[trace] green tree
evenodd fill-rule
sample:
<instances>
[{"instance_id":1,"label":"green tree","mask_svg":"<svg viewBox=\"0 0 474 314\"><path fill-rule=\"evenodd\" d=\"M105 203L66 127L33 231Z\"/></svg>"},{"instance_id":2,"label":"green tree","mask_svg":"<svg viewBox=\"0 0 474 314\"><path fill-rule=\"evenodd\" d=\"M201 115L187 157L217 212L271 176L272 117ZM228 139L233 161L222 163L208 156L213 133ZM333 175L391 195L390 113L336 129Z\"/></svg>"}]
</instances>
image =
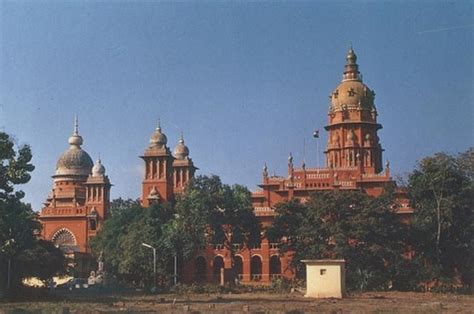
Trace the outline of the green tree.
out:
<instances>
[{"instance_id":1,"label":"green tree","mask_svg":"<svg viewBox=\"0 0 474 314\"><path fill-rule=\"evenodd\" d=\"M90 242L95 256L103 252L105 261L105 268L108 273L117 277L120 281L138 286L154 287L153 268L153 258L152 251L141 244L146 243L157 249L157 282L162 285L167 283L171 273L168 267L173 256L170 250L166 235L174 217L171 204L155 204L147 208L142 208L137 201L118 199L111 203L118 205L111 216L105 223L97 235Z\"/></svg>"},{"instance_id":2,"label":"green tree","mask_svg":"<svg viewBox=\"0 0 474 314\"><path fill-rule=\"evenodd\" d=\"M173 272L172 262L175 257L180 261L186 261L198 250L203 246L214 243L223 245L230 251L233 258L235 251L234 243L245 246L260 241L259 225L251 207L250 191L239 185L231 186L223 184L217 176L208 177L200 176L191 181L183 194L178 197L175 203L154 204L148 208L142 208L134 201L117 200L112 202L116 207L111 216L105 223L97 235L92 241L92 248L96 255L103 250L107 272L114 274L121 280L138 285L152 286L153 263L151 250L140 244L147 243L157 249L157 267L158 283L165 284L169 281Z\"/></svg>"},{"instance_id":3,"label":"green tree","mask_svg":"<svg viewBox=\"0 0 474 314\"><path fill-rule=\"evenodd\" d=\"M65 258L59 250L46 241L40 240L35 236L41 230L41 226L37 219L36 213L32 211L31 206L20 202L24 195L23 191L15 190L16 185L27 183L31 179L30 172L34 171L34 166L30 163L32 156L29 146L25 145L15 150L14 142L7 133L0 132L0 291L6 291L11 295L18 293L18 289L21 285L22 278L36 276L42 279L64 272L66 264Z\"/></svg>"},{"instance_id":4,"label":"green tree","mask_svg":"<svg viewBox=\"0 0 474 314\"><path fill-rule=\"evenodd\" d=\"M399 288L402 284L396 275L400 273L400 267L407 266L402 255L405 249L405 243L406 227L401 223L395 212L395 200L391 192L375 199L361 192L332 191L313 194L306 204L302 204L295 200L277 205L276 209L277 215L274 223L267 232L269 238L273 241L282 239L281 251L294 253L293 265L301 277L305 268L300 261L304 259L341 258L346 259L347 279L348 288L362 290L387 288L391 286Z\"/></svg>"},{"instance_id":5,"label":"green tree","mask_svg":"<svg viewBox=\"0 0 474 314\"><path fill-rule=\"evenodd\" d=\"M94 254L98 256L102 251L104 255L105 270L111 275L117 276L119 279L123 279L119 270L119 265L122 259L121 241L129 234L129 227L139 220L143 210L140 204L130 199L126 200L118 199L111 202L111 208L115 208L111 211L111 215L106 221L95 237L91 239L91 247Z\"/></svg>"},{"instance_id":6,"label":"green tree","mask_svg":"<svg viewBox=\"0 0 474 314\"><path fill-rule=\"evenodd\" d=\"M218 176L198 176L189 183L184 194L178 198L176 205L176 214L179 228L174 228L182 238L181 242L185 249L181 252L184 259L188 258L200 247L212 244L222 244L229 252L233 263L236 249L234 243L244 248L260 242L260 227L251 204L251 195L247 188L240 185L230 186L222 183ZM188 241L192 239L187 246L183 240Z\"/></svg>"},{"instance_id":7,"label":"green tree","mask_svg":"<svg viewBox=\"0 0 474 314\"><path fill-rule=\"evenodd\" d=\"M414 236L417 240L415 247L417 254L426 261L432 279L452 278L460 273L464 282L472 285L474 274L472 267L474 263L474 211L473 207L474 191L473 176L474 151L472 148L456 157L443 153L438 153L431 157L425 158L419 162L416 168L409 176L409 192L412 205L415 209L413 224Z\"/></svg>"}]
</instances>

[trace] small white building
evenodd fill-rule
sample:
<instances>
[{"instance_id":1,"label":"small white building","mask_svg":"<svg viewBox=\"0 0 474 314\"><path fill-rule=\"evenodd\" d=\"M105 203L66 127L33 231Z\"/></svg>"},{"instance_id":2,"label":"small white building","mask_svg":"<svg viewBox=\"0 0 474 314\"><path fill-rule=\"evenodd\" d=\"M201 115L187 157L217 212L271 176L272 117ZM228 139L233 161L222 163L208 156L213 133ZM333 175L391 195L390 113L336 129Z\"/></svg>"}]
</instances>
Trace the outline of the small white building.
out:
<instances>
[{"instance_id":1,"label":"small white building","mask_svg":"<svg viewBox=\"0 0 474 314\"><path fill-rule=\"evenodd\" d=\"M322 260L302 260L302 262L306 264L306 277L307 285L305 297L322 298L342 298L345 293L345 260L337 260L326 259Z\"/></svg>"}]
</instances>

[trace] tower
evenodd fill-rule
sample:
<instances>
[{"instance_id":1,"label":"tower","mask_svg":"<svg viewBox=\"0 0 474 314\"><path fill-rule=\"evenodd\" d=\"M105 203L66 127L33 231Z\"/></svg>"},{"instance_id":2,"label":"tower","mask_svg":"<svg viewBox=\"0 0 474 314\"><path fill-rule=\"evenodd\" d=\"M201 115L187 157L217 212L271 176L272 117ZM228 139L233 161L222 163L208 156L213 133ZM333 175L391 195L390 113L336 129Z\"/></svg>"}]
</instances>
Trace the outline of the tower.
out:
<instances>
[{"instance_id":1,"label":"tower","mask_svg":"<svg viewBox=\"0 0 474 314\"><path fill-rule=\"evenodd\" d=\"M89 239L97 233L107 215L110 201L110 189L111 185L108 178L105 174L105 168L99 159L95 165L87 152L82 149L83 139L79 134L77 117L76 117L72 136L68 139L69 147L58 159L53 177L53 187L46 200L39 216L42 227L42 238L52 241L66 253L77 257L79 253L89 253ZM87 270L81 266L77 269Z\"/></svg>"},{"instance_id":2,"label":"tower","mask_svg":"<svg viewBox=\"0 0 474 314\"><path fill-rule=\"evenodd\" d=\"M147 208L151 203L159 201L170 201L173 197L173 161L174 159L169 148L166 146L167 142L167 136L161 131L160 121L155 131L150 138L150 143L143 156L139 156L145 161L145 176L142 185L142 205Z\"/></svg>"},{"instance_id":3,"label":"tower","mask_svg":"<svg viewBox=\"0 0 474 314\"><path fill-rule=\"evenodd\" d=\"M182 133L180 139L174 150L173 172L173 188L175 193L178 192L178 193L182 192L189 181L194 175L196 169L191 158L189 158L189 148L185 145Z\"/></svg>"},{"instance_id":4,"label":"tower","mask_svg":"<svg viewBox=\"0 0 474 314\"><path fill-rule=\"evenodd\" d=\"M382 171L382 148L379 142L377 131L383 127L377 123L377 113L374 101L375 96L375 92L362 82L362 76L358 70L357 57L351 46L346 57L346 62L342 81L330 95L329 123L325 128L328 132L328 139L326 153L326 164L328 168L336 169L357 169L358 173L374 174Z\"/></svg>"},{"instance_id":5,"label":"tower","mask_svg":"<svg viewBox=\"0 0 474 314\"><path fill-rule=\"evenodd\" d=\"M86 189L86 201L89 235L95 235L97 231L101 226L107 217L110 204L110 189L111 185L108 176L105 175L105 167L102 165L100 157L96 162L92 169L92 171L85 183Z\"/></svg>"}]
</instances>

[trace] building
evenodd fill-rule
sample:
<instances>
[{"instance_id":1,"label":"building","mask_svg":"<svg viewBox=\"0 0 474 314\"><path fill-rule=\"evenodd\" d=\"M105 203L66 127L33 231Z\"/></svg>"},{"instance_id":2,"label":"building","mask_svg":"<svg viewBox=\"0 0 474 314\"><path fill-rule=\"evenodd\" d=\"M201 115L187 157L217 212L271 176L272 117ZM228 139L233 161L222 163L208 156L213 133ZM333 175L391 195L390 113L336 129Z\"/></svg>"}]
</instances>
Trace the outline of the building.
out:
<instances>
[{"instance_id":1,"label":"building","mask_svg":"<svg viewBox=\"0 0 474 314\"><path fill-rule=\"evenodd\" d=\"M286 176L270 176L265 165L259 190L252 194L252 202L256 215L263 226L271 225L275 215L274 206L279 203L293 199L299 199L304 202L311 192L335 190L361 190L372 196L379 196L383 191L387 184L395 184L390 175L390 168L388 160L383 167L382 150L378 132L383 126L377 122L377 110L375 104L375 92L363 83L357 62L357 57L352 47L347 53L342 80L330 95L328 118L328 124L324 129L329 133L325 152L326 166L321 168L307 168L303 160L301 167L295 167L291 153L288 159L288 172ZM233 268L242 283L270 283L273 279L282 277L291 278L295 275L290 266L291 260L291 252L283 255L279 252L278 243L271 243L263 237L260 246L249 249L237 249ZM218 281L221 268L232 269L232 263L229 252L220 244L205 248L197 254L193 264L188 267L184 279L188 281L197 280ZM402 191L398 191L402 207L399 211L402 220L408 217L412 212ZM319 137L318 131L314 133L315 137Z\"/></svg>"},{"instance_id":2,"label":"building","mask_svg":"<svg viewBox=\"0 0 474 314\"><path fill-rule=\"evenodd\" d=\"M42 237L53 242L69 256L74 258L76 276L87 277L93 263L89 255L90 251L89 242L91 237L95 235L102 225L107 217L110 201L110 192L111 184L105 173L105 168L102 164L100 158L94 164L88 153L80 147L84 142L78 131L78 122L76 117L73 135L69 139L69 147L59 158L56 165L56 170L53 176L53 187L46 200L39 216L42 227Z\"/></svg>"},{"instance_id":3,"label":"building","mask_svg":"<svg viewBox=\"0 0 474 314\"><path fill-rule=\"evenodd\" d=\"M274 205L294 198L304 202L313 191L348 190L361 190L370 195L377 196L383 192L387 184L396 184L391 180L389 162L383 166L382 147L377 132L383 127L378 123L374 91L364 84L358 67L356 54L352 48L347 53L342 80L330 95L327 130L328 138L325 154L326 164L321 168L307 168L303 160L301 167L295 167L291 153L288 159L288 172L286 176L269 176L267 166L264 167L260 189L252 194L252 202L256 216L263 226L271 225L275 216ZM53 188L40 215L40 220L43 225L42 237L52 241L68 253L77 257L89 253L89 239L95 235L108 215L110 183L99 158L94 166L91 158L81 147L83 140L78 133L77 119L74 132L69 139L70 148L62 154L57 163ZM235 272L242 283L268 283L279 277L293 278L295 274L290 266L292 253L280 254L278 243L271 243L264 236L259 246L251 248L244 248L237 245L233 262L228 250L221 244L210 245L197 252L194 259L182 267L181 279L186 282L199 281L220 282L222 268L225 274ZM182 193L186 185L193 177L197 169L189 155L189 150L182 135L172 153L167 144L167 139L159 123L141 157L145 165L140 202L146 207L155 202L173 201L178 193ZM398 191L402 208L398 211L402 219L407 219L412 212L402 191ZM87 265L83 267L79 272L86 273ZM318 131L314 136L319 137Z\"/></svg>"},{"instance_id":4,"label":"building","mask_svg":"<svg viewBox=\"0 0 474 314\"><path fill-rule=\"evenodd\" d=\"M149 145L145 150L144 155L139 157L145 161L145 171L144 178L142 182L142 192L141 201L143 206L147 207L154 202L163 202L172 201L176 194L183 192L185 187L189 180L193 177L195 172L198 168L195 167L191 158L189 158L189 150L185 143L182 135L172 154L167 144L167 138L161 129L160 122L151 137Z\"/></svg>"}]
</instances>

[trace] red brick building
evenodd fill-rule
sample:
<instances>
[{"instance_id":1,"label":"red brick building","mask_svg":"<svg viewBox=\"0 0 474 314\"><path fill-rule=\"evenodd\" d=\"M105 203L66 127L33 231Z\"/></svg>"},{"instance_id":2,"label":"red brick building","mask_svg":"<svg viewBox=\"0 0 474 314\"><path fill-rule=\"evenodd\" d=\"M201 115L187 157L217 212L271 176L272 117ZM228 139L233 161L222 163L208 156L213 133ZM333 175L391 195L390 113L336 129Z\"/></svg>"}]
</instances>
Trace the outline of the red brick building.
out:
<instances>
[{"instance_id":1,"label":"red brick building","mask_svg":"<svg viewBox=\"0 0 474 314\"><path fill-rule=\"evenodd\" d=\"M312 191L338 190L362 190L373 196L380 195L387 183L393 183L388 162L383 167L382 148L377 132L383 127L377 121L377 112L374 100L376 93L363 83L358 67L356 55L351 47L347 55L342 82L331 92L327 126L328 138L325 154L326 166L321 168L307 168L304 162L300 168L295 167L291 153L288 162L288 172L286 176L269 175L266 165L263 170L261 188L252 194L252 202L256 216L264 227L272 223L275 215L274 205L295 198L305 201ZM70 147L62 154L57 163L53 188L39 217L43 225L42 237L56 243L70 254L89 253L89 238L94 236L106 218L109 205L109 192L111 185L100 160L94 165L89 155L81 147L83 140L78 133L76 120L74 132L69 141ZM219 281L221 269L235 271L243 283L269 283L272 279L282 277L292 278L294 274L290 266L291 254L283 255L279 252L278 243L271 243L263 237L260 246L249 249L241 248L237 245L233 264L229 252L221 245L211 245L197 252L194 259L182 267L181 275L182 281ZM145 166L141 197L142 205L146 207L153 203L173 200L177 193L181 193L197 169L189 155L189 151L182 136L172 154L167 144L167 138L159 124L142 156ZM399 213L405 218L412 213L407 200L401 197L402 208Z\"/></svg>"},{"instance_id":2,"label":"red brick building","mask_svg":"<svg viewBox=\"0 0 474 314\"><path fill-rule=\"evenodd\" d=\"M144 155L139 157L145 161L145 175L142 184L142 194L141 199L143 207L147 207L153 202L170 201L174 198L175 194L182 192L187 183L194 175L197 169L194 165L192 159L189 158L189 150L185 144L182 134L173 155L167 145L167 136L162 132L160 123L150 139L150 144L145 150Z\"/></svg>"},{"instance_id":3,"label":"red brick building","mask_svg":"<svg viewBox=\"0 0 474 314\"><path fill-rule=\"evenodd\" d=\"M53 187L47 198L38 218L43 226L42 237L53 242L67 254L74 257L78 266L75 270L76 274L82 276L88 276L91 261L87 256L90 251L89 241L97 232L107 217L110 200L110 189L111 185L100 159L94 164L88 153L80 147L84 142L78 131L78 123L76 118L73 135L69 139L69 147L59 158L56 165L56 170L53 176Z\"/></svg>"},{"instance_id":4,"label":"red brick building","mask_svg":"<svg viewBox=\"0 0 474 314\"><path fill-rule=\"evenodd\" d=\"M288 172L286 176L269 176L266 165L263 170L261 189L252 194L252 201L256 215L263 226L271 225L275 215L274 205L295 198L304 201L311 192L330 190L362 190L369 195L376 196L382 193L387 183L394 184L390 176L390 170L388 160L383 168L382 154L383 150L377 132L383 127L377 121L377 112L375 104L375 92L362 82L362 77L359 71L355 52L351 48L347 53L342 82L331 92L328 119L328 124L325 128L328 133L328 140L325 152L326 158L326 166L322 168L307 168L304 162L300 168L295 167L291 153L288 162ZM142 195L143 205L149 204L149 200L159 193L159 199L169 200L174 192L182 192L182 186L177 186L177 182L186 183L194 173L194 167L191 162L183 166L182 175L177 175L175 164L177 159L172 157L166 145L166 138L159 127L152 138L143 158L147 166ZM290 266L291 254L281 255L278 249L278 243L271 243L263 237L260 246L250 249L240 249L238 245L233 268L243 283L269 283L272 279L282 277L292 278L294 274ZM194 260L185 266L182 276L184 281L219 281L221 267L229 271L232 267L230 252L221 245L212 245L198 252ZM400 211L401 217L410 215L412 211L408 206L408 200L400 198L403 207ZM189 152L186 147L186 157Z\"/></svg>"}]
</instances>

